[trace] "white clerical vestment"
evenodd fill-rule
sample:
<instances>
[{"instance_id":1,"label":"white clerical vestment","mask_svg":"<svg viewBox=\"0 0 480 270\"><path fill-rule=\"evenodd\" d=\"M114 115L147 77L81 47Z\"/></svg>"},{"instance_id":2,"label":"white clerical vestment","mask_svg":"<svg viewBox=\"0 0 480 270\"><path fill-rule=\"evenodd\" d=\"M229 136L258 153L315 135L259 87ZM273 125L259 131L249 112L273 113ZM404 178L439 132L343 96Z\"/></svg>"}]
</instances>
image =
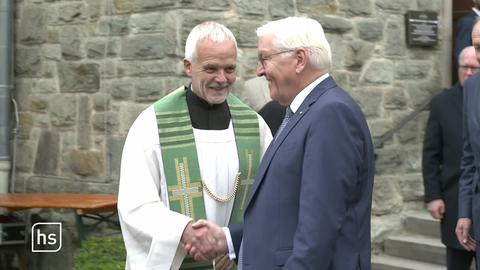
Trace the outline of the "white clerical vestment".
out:
<instances>
[{"instance_id":1,"label":"white clerical vestment","mask_svg":"<svg viewBox=\"0 0 480 270\"><path fill-rule=\"evenodd\" d=\"M119 192L118 197L118 209L122 232L127 251L126 269L157 269L166 270L179 268L185 256L180 244L182 234L186 226L191 219L187 216L169 210L169 206L158 132L154 109L150 106L140 114L131 127L127 136L122 155ZM239 165L232 122L226 130L205 130L193 129L202 180L213 193L221 197L226 197L232 192ZM228 225L234 199L227 203L220 203L211 198L204 190L203 194L207 219L223 226ZM269 128L263 119L257 115L259 123L261 155L263 155L272 138Z\"/></svg>"}]
</instances>

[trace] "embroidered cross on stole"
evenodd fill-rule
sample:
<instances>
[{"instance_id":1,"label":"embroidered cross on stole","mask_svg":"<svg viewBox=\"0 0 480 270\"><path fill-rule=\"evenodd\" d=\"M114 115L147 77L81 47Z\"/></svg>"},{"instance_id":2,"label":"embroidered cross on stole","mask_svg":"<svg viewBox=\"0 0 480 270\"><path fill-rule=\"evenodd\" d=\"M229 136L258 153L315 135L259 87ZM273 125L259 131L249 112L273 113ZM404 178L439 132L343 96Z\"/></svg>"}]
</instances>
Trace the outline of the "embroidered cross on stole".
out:
<instances>
[{"instance_id":1,"label":"embroidered cross on stole","mask_svg":"<svg viewBox=\"0 0 480 270\"><path fill-rule=\"evenodd\" d=\"M164 169L167 182L168 197L170 209L188 216L194 220L206 219L206 215L200 171L191 122L186 101L186 89L182 86L158 101L154 105L158 128ZM232 118L239 163L239 177L236 184L237 190L234 199L234 203L230 219L230 224L240 223L243 219L243 207L253 182L260 160L260 141L258 120L254 111L231 94L226 98ZM180 269L211 269L211 265L203 265L185 260Z\"/></svg>"}]
</instances>

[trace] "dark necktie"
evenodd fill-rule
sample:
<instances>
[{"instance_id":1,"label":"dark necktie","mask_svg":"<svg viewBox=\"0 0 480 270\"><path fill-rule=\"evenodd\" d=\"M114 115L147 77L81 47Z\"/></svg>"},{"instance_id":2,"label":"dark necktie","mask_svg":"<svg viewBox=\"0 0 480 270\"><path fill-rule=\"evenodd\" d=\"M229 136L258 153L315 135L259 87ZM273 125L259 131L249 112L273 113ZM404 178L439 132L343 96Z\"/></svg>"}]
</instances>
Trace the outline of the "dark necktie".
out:
<instances>
[{"instance_id":1,"label":"dark necktie","mask_svg":"<svg viewBox=\"0 0 480 270\"><path fill-rule=\"evenodd\" d=\"M285 117L284 118L275 136L275 141L279 136L290 120L294 113L293 112L290 108L289 105L286 109Z\"/></svg>"}]
</instances>

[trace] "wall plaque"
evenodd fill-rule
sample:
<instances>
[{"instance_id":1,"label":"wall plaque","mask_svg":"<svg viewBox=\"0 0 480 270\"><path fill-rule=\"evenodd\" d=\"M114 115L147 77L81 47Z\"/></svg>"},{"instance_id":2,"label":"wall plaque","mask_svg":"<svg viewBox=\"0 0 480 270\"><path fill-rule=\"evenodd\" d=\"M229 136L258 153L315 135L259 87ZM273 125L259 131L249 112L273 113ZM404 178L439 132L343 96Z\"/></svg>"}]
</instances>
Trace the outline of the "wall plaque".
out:
<instances>
[{"instance_id":1,"label":"wall plaque","mask_svg":"<svg viewBox=\"0 0 480 270\"><path fill-rule=\"evenodd\" d=\"M435 12L417 11L407 11L406 16L406 24L407 44L410 46L436 46L438 42L438 21L437 16L439 15Z\"/></svg>"}]
</instances>

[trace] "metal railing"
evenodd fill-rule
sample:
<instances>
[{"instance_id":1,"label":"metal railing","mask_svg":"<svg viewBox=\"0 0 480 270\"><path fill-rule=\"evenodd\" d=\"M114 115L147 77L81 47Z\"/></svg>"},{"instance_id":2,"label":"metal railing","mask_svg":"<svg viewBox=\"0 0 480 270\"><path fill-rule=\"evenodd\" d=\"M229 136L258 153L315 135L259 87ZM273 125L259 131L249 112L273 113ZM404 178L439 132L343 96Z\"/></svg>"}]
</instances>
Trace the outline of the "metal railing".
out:
<instances>
[{"instance_id":1,"label":"metal railing","mask_svg":"<svg viewBox=\"0 0 480 270\"><path fill-rule=\"evenodd\" d=\"M436 92L430 96L412 112L405 117L400 121L392 128L390 129L379 137L374 141L375 149L380 148L382 148L385 142L393 137L393 135L403 128L408 122L414 119L423 111L428 108L433 97L439 93Z\"/></svg>"}]
</instances>

